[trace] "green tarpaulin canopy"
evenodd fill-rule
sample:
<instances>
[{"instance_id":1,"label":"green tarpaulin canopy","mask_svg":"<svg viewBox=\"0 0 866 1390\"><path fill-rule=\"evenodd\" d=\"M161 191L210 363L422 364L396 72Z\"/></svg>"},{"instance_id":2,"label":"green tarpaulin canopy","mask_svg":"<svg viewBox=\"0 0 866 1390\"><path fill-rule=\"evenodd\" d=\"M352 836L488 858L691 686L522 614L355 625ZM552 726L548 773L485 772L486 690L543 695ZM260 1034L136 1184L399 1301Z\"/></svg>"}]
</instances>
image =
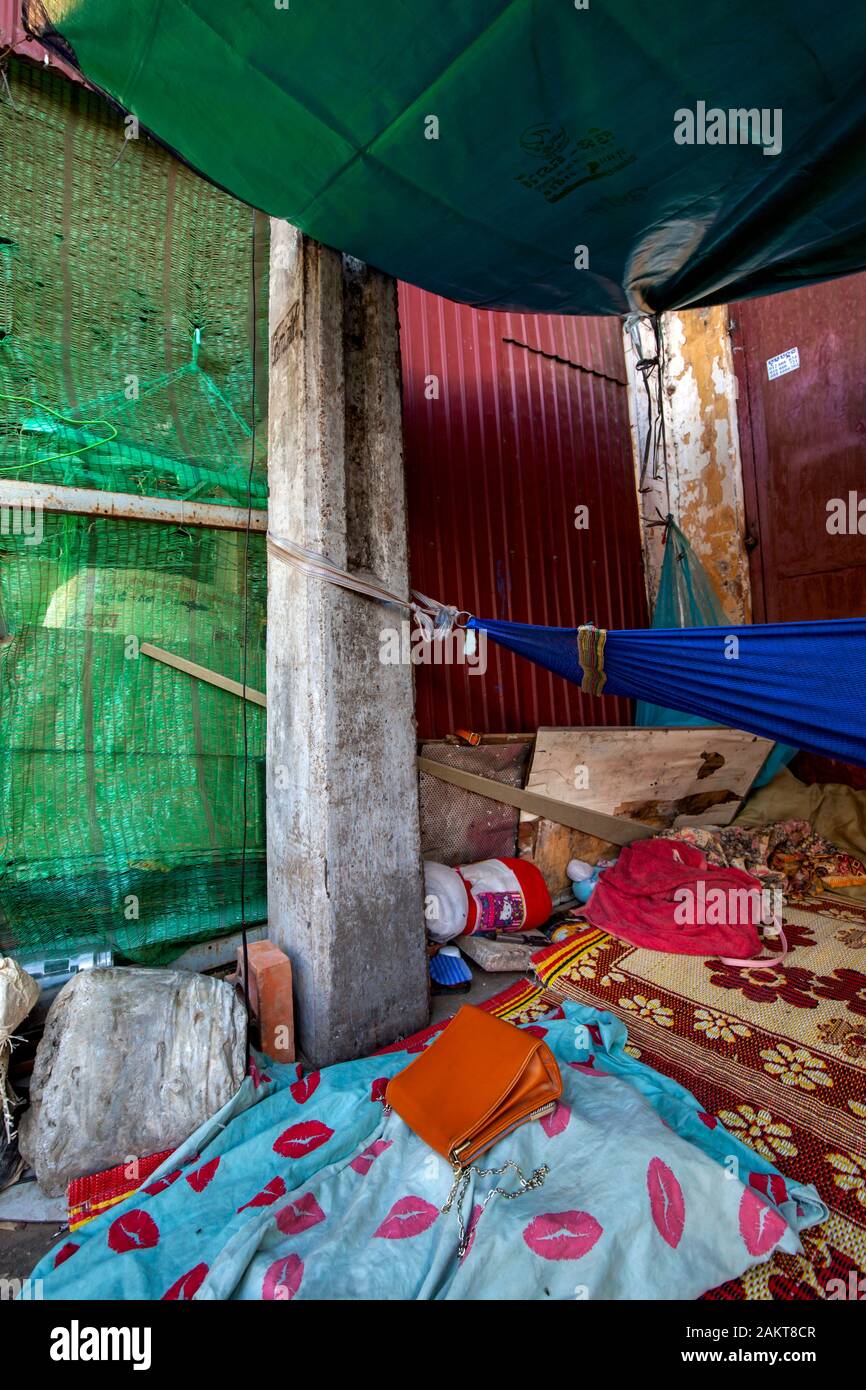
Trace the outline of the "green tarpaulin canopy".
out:
<instances>
[{"instance_id":1,"label":"green tarpaulin canopy","mask_svg":"<svg viewBox=\"0 0 866 1390\"><path fill-rule=\"evenodd\" d=\"M573 313L615 313L717 303L855 272L866 267L866 86L863 76L866 7L830 0L817 9L787 0L576 0L192 0L45 0L43 7L85 74L203 174L244 200L408 281L475 306Z\"/></svg>"}]
</instances>

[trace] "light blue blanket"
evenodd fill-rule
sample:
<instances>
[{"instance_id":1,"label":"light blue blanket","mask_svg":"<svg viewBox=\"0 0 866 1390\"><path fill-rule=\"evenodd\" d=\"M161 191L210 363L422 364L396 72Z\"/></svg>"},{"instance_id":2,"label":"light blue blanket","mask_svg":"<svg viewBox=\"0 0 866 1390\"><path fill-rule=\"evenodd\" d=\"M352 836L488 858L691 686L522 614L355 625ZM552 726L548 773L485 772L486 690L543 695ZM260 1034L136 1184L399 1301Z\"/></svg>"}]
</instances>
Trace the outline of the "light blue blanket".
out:
<instances>
[{"instance_id":1,"label":"light blue blanket","mask_svg":"<svg viewBox=\"0 0 866 1390\"><path fill-rule=\"evenodd\" d=\"M508 1192L519 1186L514 1173L472 1179L464 1207L470 1247L460 1259L457 1209L442 1213L452 1182L452 1169L381 1104L384 1080L413 1060L409 1052L390 1053L308 1074L258 1058L257 1070L224 1110L203 1125L137 1193L87 1225L44 1259L34 1272L47 1299L692 1299L782 1250L799 1250L798 1231L827 1218L815 1189L789 1181L702 1111L688 1091L625 1053L626 1028L610 1014L568 1003L563 1016L534 1025L557 1056L563 1079L563 1100L554 1115L515 1130L481 1158L489 1169L514 1159L526 1176L547 1165L544 1184L512 1200L490 1192L499 1184Z\"/></svg>"}]
</instances>

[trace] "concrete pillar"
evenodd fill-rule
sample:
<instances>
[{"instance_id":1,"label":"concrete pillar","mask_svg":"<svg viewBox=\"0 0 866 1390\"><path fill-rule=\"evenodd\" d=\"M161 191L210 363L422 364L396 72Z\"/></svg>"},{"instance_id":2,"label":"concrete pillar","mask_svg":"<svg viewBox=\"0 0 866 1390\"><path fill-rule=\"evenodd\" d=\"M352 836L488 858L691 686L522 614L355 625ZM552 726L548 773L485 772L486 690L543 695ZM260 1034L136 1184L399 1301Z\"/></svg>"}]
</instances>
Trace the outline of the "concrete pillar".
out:
<instances>
[{"instance_id":1,"label":"concrete pillar","mask_svg":"<svg viewBox=\"0 0 866 1390\"><path fill-rule=\"evenodd\" d=\"M267 810L269 935L292 959L299 1046L319 1066L362 1055L426 1024L429 1008L423 909L412 667L380 662L381 630L399 624L404 614L305 574L277 557L269 556L267 660ZM308 238L282 221L272 220L270 264L269 529L356 572L377 576L393 592L407 594L408 570L396 282Z\"/></svg>"}]
</instances>

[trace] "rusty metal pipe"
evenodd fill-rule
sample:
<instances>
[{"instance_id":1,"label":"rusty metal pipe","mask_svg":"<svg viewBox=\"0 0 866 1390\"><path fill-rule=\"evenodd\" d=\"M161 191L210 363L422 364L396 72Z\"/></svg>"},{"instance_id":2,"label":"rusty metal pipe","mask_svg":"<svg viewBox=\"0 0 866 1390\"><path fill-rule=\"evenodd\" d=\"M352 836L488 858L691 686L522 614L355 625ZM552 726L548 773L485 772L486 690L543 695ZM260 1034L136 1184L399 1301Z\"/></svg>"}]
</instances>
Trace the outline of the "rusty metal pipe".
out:
<instances>
[{"instance_id":1,"label":"rusty metal pipe","mask_svg":"<svg viewBox=\"0 0 866 1390\"><path fill-rule=\"evenodd\" d=\"M37 508L47 512L87 515L187 526L200 526L239 531L247 530L248 521L252 531L264 533L267 529L267 510L253 509L249 514L246 508L176 499L161 498L7 479L0 479L0 508Z\"/></svg>"}]
</instances>

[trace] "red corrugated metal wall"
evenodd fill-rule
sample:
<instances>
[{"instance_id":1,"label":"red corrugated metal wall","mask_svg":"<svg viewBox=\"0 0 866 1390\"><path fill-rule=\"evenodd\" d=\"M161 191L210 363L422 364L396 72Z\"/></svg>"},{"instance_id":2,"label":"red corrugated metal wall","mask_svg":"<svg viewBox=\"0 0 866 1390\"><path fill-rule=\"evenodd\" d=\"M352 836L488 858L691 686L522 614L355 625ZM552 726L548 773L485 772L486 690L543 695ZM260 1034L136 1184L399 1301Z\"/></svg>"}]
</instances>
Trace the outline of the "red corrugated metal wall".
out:
<instances>
[{"instance_id":1,"label":"red corrugated metal wall","mask_svg":"<svg viewBox=\"0 0 866 1390\"><path fill-rule=\"evenodd\" d=\"M28 41L23 25L22 14L22 0L0 0L0 43L4 49L16 47Z\"/></svg>"},{"instance_id":2,"label":"red corrugated metal wall","mask_svg":"<svg viewBox=\"0 0 866 1390\"><path fill-rule=\"evenodd\" d=\"M0 0L0 51L12 50L17 55L40 63L47 62L78 82L82 80L73 67L63 62L36 41L28 36L24 27L22 15L22 0Z\"/></svg>"},{"instance_id":3,"label":"red corrugated metal wall","mask_svg":"<svg viewBox=\"0 0 866 1390\"><path fill-rule=\"evenodd\" d=\"M424 593L482 616L568 627L587 620L616 628L646 625L647 613L620 321L475 311L401 283L400 308L406 460L412 584ZM631 724L631 702L582 695L577 687L489 643L487 674L470 674L466 666L416 666L417 713L420 737L438 737L461 727L489 733L529 731L543 725ZM589 507L589 529L575 529L575 507Z\"/></svg>"}]
</instances>

